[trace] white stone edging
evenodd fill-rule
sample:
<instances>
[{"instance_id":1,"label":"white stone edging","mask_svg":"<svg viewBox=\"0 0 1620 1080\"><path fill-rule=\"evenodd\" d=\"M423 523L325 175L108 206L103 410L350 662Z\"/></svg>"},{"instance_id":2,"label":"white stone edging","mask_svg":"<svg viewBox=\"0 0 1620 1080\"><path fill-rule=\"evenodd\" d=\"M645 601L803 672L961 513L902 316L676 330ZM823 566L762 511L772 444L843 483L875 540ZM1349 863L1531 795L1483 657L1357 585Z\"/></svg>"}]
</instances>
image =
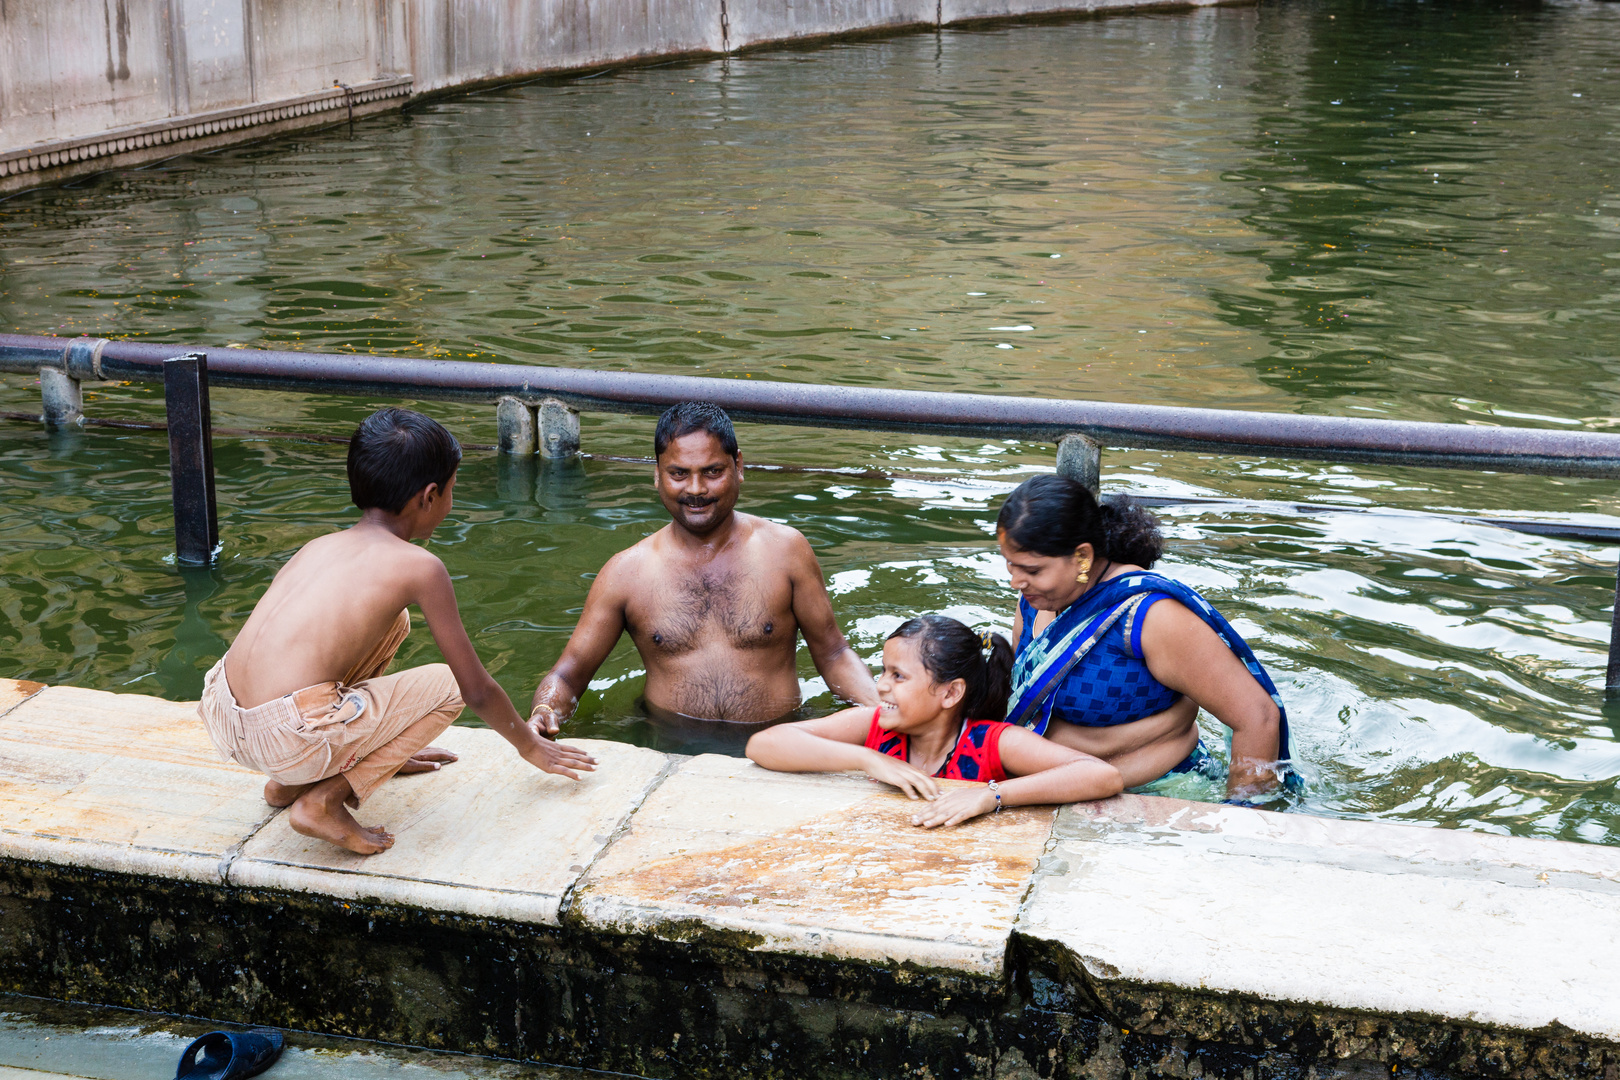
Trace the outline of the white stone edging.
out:
<instances>
[{"instance_id":1,"label":"white stone edging","mask_svg":"<svg viewBox=\"0 0 1620 1080\"><path fill-rule=\"evenodd\" d=\"M374 80L349 87L334 87L296 97L176 117L106 131L93 135L35 144L0 153L0 179L89 160L152 148L322 113L333 113L388 99L410 97L414 83L409 74Z\"/></svg>"}]
</instances>

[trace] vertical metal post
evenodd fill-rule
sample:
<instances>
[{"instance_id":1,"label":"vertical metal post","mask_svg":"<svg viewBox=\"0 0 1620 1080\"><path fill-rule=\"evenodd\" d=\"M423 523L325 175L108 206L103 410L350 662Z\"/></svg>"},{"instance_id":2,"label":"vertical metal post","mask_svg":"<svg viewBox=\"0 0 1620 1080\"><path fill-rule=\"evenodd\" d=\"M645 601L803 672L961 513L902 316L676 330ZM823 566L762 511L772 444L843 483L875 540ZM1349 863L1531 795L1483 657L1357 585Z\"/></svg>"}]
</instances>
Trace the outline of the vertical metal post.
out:
<instances>
[{"instance_id":1,"label":"vertical metal post","mask_svg":"<svg viewBox=\"0 0 1620 1080\"><path fill-rule=\"evenodd\" d=\"M69 376L65 370L53 367L40 367L39 374L43 406L43 421L47 427L57 428L76 425L82 417L82 393L79 381Z\"/></svg>"},{"instance_id":2,"label":"vertical metal post","mask_svg":"<svg viewBox=\"0 0 1620 1080\"><path fill-rule=\"evenodd\" d=\"M539 444L542 456L548 459L570 459L578 454L580 446L580 421L578 412L556 399L548 398L542 401L538 409Z\"/></svg>"},{"instance_id":3,"label":"vertical metal post","mask_svg":"<svg viewBox=\"0 0 1620 1080\"><path fill-rule=\"evenodd\" d=\"M164 360L164 385L170 455L170 467L178 559L181 563L206 564L212 561L218 542L218 534L211 438L211 423L206 356L201 352Z\"/></svg>"},{"instance_id":4,"label":"vertical metal post","mask_svg":"<svg viewBox=\"0 0 1620 1080\"><path fill-rule=\"evenodd\" d=\"M527 456L534 454L536 449L536 428L535 409L515 396L502 396L497 403L497 443L499 454Z\"/></svg>"},{"instance_id":5,"label":"vertical metal post","mask_svg":"<svg viewBox=\"0 0 1620 1080\"><path fill-rule=\"evenodd\" d=\"M1098 496L1100 488L1100 445L1089 437L1076 433L1063 435L1058 441L1056 470L1058 474L1079 482L1090 490L1093 496Z\"/></svg>"},{"instance_id":6,"label":"vertical metal post","mask_svg":"<svg viewBox=\"0 0 1620 1080\"><path fill-rule=\"evenodd\" d=\"M1605 697L1612 699L1620 696L1620 573L1617 573L1615 604L1611 618L1611 634L1605 684Z\"/></svg>"}]
</instances>

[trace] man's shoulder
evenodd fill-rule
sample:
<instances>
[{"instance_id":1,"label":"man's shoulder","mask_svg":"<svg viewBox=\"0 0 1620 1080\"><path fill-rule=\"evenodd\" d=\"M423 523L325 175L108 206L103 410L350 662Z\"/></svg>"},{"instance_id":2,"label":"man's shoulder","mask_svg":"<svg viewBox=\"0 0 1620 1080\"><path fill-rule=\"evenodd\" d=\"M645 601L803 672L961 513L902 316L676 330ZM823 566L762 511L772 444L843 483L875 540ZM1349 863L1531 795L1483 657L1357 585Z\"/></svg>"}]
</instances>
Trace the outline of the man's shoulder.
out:
<instances>
[{"instance_id":1,"label":"man's shoulder","mask_svg":"<svg viewBox=\"0 0 1620 1080\"><path fill-rule=\"evenodd\" d=\"M666 526L634 544L616 553L607 560L599 574L599 578L626 572L631 572L648 562L660 558L664 535L670 530L670 526Z\"/></svg>"},{"instance_id":2,"label":"man's shoulder","mask_svg":"<svg viewBox=\"0 0 1620 1080\"><path fill-rule=\"evenodd\" d=\"M754 515L738 512L739 523L749 530L749 541L779 549L797 550L801 549L808 550L808 542L802 533L797 529L785 524Z\"/></svg>"}]
</instances>

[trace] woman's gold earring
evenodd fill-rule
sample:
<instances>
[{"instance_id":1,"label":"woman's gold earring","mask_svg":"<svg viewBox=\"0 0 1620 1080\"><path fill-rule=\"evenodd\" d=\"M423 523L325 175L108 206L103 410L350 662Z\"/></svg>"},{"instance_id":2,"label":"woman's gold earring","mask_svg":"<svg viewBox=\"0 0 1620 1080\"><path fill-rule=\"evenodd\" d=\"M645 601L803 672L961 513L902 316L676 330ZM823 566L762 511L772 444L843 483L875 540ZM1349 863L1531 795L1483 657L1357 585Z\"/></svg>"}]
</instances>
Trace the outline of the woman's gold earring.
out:
<instances>
[{"instance_id":1,"label":"woman's gold earring","mask_svg":"<svg viewBox=\"0 0 1620 1080\"><path fill-rule=\"evenodd\" d=\"M1077 577L1077 582L1081 584L1087 584L1089 580L1089 571L1091 567L1091 563L1088 559L1081 567L1081 571Z\"/></svg>"}]
</instances>

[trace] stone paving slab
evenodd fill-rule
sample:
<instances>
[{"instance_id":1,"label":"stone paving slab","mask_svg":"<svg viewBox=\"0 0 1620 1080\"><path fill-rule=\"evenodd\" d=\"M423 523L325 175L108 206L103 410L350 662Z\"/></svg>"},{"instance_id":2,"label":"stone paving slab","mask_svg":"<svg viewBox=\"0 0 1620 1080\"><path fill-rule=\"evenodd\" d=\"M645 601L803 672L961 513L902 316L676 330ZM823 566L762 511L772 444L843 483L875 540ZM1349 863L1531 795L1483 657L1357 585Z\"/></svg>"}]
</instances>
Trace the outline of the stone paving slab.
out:
<instances>
[{"instance_id":1,"label":"stone paving slab","mask_svg":"<svg viewBox=\"0 0 1620 1080\"><path fill-rule=\"evenodd\" d=\"M1130 795L1062 810L1018 933L1066 949L1102 987L1115 983L1234 992L1265 999L1395 1015L1410 1014L1532 1031L1556 1023L1588 1036L1620 1040L1620 850L1382 823L1334 820Z\"/></svg>"},{"instance_id":2,"label":"stone paving slab","mask_svg":"<svg viewBox=\"0 0 1620 1080\"><path fill-rule=\"evenodd\" d=\"M441 740L463 758L440 772L390 781L366 807L361 819L391 825L400 841L388 854L362 858L296 835L261 799L262 777L217 758L190 703L0 680L0 858L326 896L626 935L965 977L995 995L1012 934L1085 970L1104 1011L1135 1012L1142 1037L1213 1039L1244 1009L1275 1010L1279 1026L1400 1017L1412 1050L1443 1061L1460 1025L1478 1025L1480 1054L1510 1043L1527 1063L1546 1048L1620 1045L1620 849L1286 814L1134 795L1065 809L1018 809L939 832L911 827L912 801L859 775L775 775L734 757L677 758L623 744L585 740L603 767L580 783L534 771L490 730L453 727ZM43 926L54 906L18 892L9 899ZM119 911L118 879L108 879L107 918ZM1525 1075L1556 1076L1564 1066L1525 1066Z\"/></svg>"},{"instance_id":3,"label":"stone paving slab","mask_svg":"<svg viewBox=\"0 0 1620 1080\"><path fill-rule=\"evenodd\" d=\"M0 717L2 717L14 707L45 688L45 684L30 681L0 678Z\"/></svg>"},{"instance_id":4,"label":"stone paving slab","mask_svg":"<svg viewBox=\"0 0 1620 1080\"><path fill-rule=\"evenodd\" d=\"M674 940L713 938L762 950L867 961L995 978L1003 974L1007 942L1030 876L1050 832L1054 810L1031 807L983 817L951 830L918 830L908 820L918 804L861 776L770 773L742 759L706 754L683 762L644 803L625 833L592 868L574 900L571 917L584 927L619 933L647 933Z\"/></svg>"},{"instance_id":5,"label":"stone paving slab","mask_svg":"<svg viewBox=\"0 0 1620 1080\"><path fill-rule=\"evenodd\" d=\"M437 772L392 778L356 814L364 824L385 824L396 836L395 846L382 854L360 856L293 832L285 815L279 815L248 841L228 872L230 885L310 892L346 899L371 899L442 911L556 925L562 899L633 811L670 760L659 752L620 743L592 740L567 740L596 756L599 768L579 781L542 772L521 759L499 735L487 729L451 727L434 743L458 754L461 759Z\"/></svg>"},{"instance_id":6,"label":"stone paving slab","mask_svg":"<svg viewBox=\"0 0 1620 1080\"><path fill-rule=\"evenodd\" d=\"M273 811L262 801L262 776L221 759L208 740L192 703L55 686L40 689L0 716L0 856L197 881L220 882L220 867L228 852L263 823Z\"/></svg>"}]
</instances>

